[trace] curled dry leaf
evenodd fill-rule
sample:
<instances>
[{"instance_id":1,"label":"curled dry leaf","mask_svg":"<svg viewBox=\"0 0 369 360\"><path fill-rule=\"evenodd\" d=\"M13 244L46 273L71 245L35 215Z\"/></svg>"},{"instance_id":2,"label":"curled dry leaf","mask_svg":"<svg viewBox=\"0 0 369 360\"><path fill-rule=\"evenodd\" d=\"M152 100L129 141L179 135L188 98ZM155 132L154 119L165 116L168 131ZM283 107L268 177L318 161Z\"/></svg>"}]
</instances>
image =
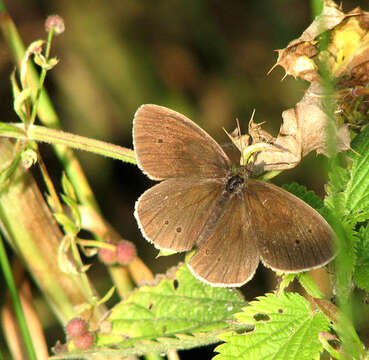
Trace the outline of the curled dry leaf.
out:
<instances>
[{"instance_id":1,"label":"curled dry leaf","mask_svg":"<svg viewBox=\"0 0 369 360\"><path fill-rule=\"evenodd\" d=\"M313 22L302 34L299 38L294 40L284 49L278 50L278 57L277 62L273 68L278 65L284 68L286 75L291 75L309 81L310 85L302 99L292 108L282 112L283 123L276 138L264 130L261 125L250 121L249 128L249 146L263 145L262 150L257 152L254 163L254 173L259 174L265 171L290 169L296 166L302 158L312 151L328 155L327 130L328 126L335 137L336 151L350 150L350 139L349 126L362 127L367 121L367 114L369 110L369 51L369 13L357 8L348 13L344 13L333 1L326 1L321 14ZM326 95L321 83L321 69L325 69L334 87L332 94ZM325 109L326 98L334 108L334 117L328 119ZM319 38L323 33L327 34L328 43L325 50L321 50ZM248 153L247 147L244 152Z\"/></svg>"},{"instance_id":2,"label":"curled dry leaf","mask_svg":"<svg viewBox=\"0 0 369 360\"><path fill-rule=\"evenodd\" d=\"M341 23L348 15L344 14L333 1L325 1L322 12L302 34L299 38L290 42L285 49L277 50L278 54L278 58L276 63L273 68L278 65L282 66L286 72L286 76L290 75L304 79L308 81L318 80L318 65L316 57L319 54L317 37L326 31L331 30Z\"/></svg>"}]
</instances>

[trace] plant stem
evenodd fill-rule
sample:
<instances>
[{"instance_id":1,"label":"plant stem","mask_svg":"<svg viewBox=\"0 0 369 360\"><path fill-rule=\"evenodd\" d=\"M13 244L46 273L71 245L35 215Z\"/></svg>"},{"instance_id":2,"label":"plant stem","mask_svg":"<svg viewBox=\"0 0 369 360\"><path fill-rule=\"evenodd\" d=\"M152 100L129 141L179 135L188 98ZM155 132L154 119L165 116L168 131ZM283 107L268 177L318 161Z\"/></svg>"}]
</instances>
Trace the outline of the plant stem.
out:
<instances>
[{"instance_id":1,"label":"plant stem","mask_svg":"<svg viewBox=\"0 0 369 360\"><path fill-rule=\"evenodd\" d=\"M43 68L40 75L39 81L39 85L37 91L36 97L33 103L32 111L29 124L33 124L35 121L36 116L40 99L41 93L46 76L47 72L47 68ZM52 39L54 34L54 28L51 28L51 29L48 34L48 39L47 39L45 55L46 61L48 60L50 52L51 44Z\"/></svg>"},{"instance_id":2,"label":"plant stem","mask_svg":"<svg viewBox=\"0 0 369 360\"><path fill-rule=\"evenodd\" d=\"M95 199L94 195L82 170L79 163L69 148L58 146L54 148L56 154L62 163L69 178L77 192L79 200L85 205L92 207L95 211L99 211L99 207ZM2 0L0 0L0 27L5 41L14 57L16 66L20 67L25 54L25 47L14 23L8 13ZM37 109L38 116L41 122L45 125L52 128L60 128L60 122L49 97L44 87L41 90L39 105ZM37 88L40 82L38 74L31 62L28 62L27 81L31 87Z\"/></svg>"},{"instance_id":3,"label":"plant stem","mask_svg":"<svg viewBox=\"0 0 369 360\"><path fill-rule=\"evenodd\" d=\"M11 267L8 260L2 238L0 234L0 264L5 280L7 284L14 308L15 314L17 318L19 326L25 345L30 360L37 360L31 337L29 331L28 327L26 322L24 313L17 290L16 285L12 273Z\"/></svg>"},{"instance_id":4,"label":"plant stem","mask_svg":"<svg viewBox=\"0 0 369 360\"><path fill-rule=\"evenodd\" d=\"M323 7L323 0L311 0L311 10L313 17L315 17L322 13L321 12Z\"/></svg>"},{"instance_id":5,"label":"plant stem","mask_svg":"<svg viewBox=\"0 0 369 360\"><path fill-rule=\"evenodd\" d=\"M129 149L102 141L88 138L58 130L36 125L31 125L27 131L27 135L14 132L9 132L3 131L0 135L5 137L16 138L24 140L31 140L50 143L54 145L62 145L76 149L92 152L101 155L126 162L137 164L133 150ZM10 125L20 128L24 126L22 123L11 123Z\"/></svg>"}]
</instances>

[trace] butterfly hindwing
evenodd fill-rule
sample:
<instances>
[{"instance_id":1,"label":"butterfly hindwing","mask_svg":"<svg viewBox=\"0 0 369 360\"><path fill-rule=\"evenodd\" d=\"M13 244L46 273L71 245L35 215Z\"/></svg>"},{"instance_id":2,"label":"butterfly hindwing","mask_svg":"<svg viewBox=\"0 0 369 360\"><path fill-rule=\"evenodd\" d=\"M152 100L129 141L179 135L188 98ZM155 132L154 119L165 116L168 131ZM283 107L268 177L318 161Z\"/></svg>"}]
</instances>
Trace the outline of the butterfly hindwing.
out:
<instances>
[{"instance_id":1,"label":"butterfly hindwing","mask_svg":"<svg viewBox=\"0 0 369 360\"><path fill-rule=\"evenodd\" d=\"M272 184L252 179L249 179L245 193L245 202L249 212L252 225L256 235L256 241L260 257L264 264L276 271L289 272L297 272L322 266L332 260L334 253L331 228L321 215L300 199L283 189Z\"/></svg>"},{"instance_id":2,"label":"butterfly hindwing","mask_svg":"<svg viewBox=\"0 0 369 360\"><path fill-rule=\"evenodd\" d=\"M146 239L154 244L157 248L164 249L170 249L176 251L186 251L192 249L202 229L209 217L209 213L214 206L222 191L222 185L215 180L201 180L191 181L191 179L168 179L154 186L148 190L137 200L136 205L135 216L142 232Z\"/></svg>"},{"instance_id":3,"label":"butterfly hindwing","mask_svg":"<svg viewBox=\"0 0 369 360\"><path fill-rule=\"evenodd\" d=\"M218 220L210 235L201 243L193 256L190 260L188 265L193 273L202 280L207 282L214 286L240 286L250 280L253 276L259 263L259 257L256 245L254 233L251 227L250 219L246 211L244 200L242 196L235 195L226 205L222 215Z\"/></svg>"}]
</instances>

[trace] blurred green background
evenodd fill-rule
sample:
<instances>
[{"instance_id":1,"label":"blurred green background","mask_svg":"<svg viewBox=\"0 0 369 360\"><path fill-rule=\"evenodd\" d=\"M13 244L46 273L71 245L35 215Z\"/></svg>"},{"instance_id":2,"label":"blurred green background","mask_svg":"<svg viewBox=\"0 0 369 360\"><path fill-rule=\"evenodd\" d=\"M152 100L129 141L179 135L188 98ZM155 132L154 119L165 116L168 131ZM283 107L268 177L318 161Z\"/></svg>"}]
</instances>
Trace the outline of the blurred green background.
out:
<instances>
[{"instance_id":1,"label":"blurred green background","mask_svg":"<svg viewBox=\"0 0 369 360\"><path fill-rule=\"evenodd\" d=\"M51 53L60 59L60 63L48 75L46 84L65 130L81 135L107 141L132 148L132 119L137 107L144 103L153 103L169 107L185 114L201 126L220 143L228 141L222 127L232 132L237 117L245 131L252 112L256 108L256 122L267 121L267 127L276 134L281 124L281 113L295 104L301 97L308 84L289 77L281 82L284 72L278 67L267 77L267 73L276 61L277 53L273 50L285 47L288 42L299 37L312 20L309 0L261 0L255 1L187 0L153 1L113 0L108 1L4 0L26 44L40 38L45 38L44 21L49 14L57 14L65 19L66 31L55 39ZM91 154L78 152L79 157L105 216L123 236L136 244L139 254L154 272L162 272L179 261L183 255L155 259L157 251L142 238L133 215L134 204L138 196L152 184L137 167ZM310 154L298 167L279 176L274 182L280 185L294 180L323 195L325 179L323 157ZM9 77L14 65L4 42L0 37L0 105L1 121L18 121L13 113ZM258 276L242 290L249 299L274 287L270 274L259 268ZM60 178L60 170L49 145L41 145L44 159L56 181ZM101 267L96 265L94 272L103 292L110 286ZM367 1L344 0L343 10L351 10L358 5L368 9Z\"/></svg>"}]
</instances>

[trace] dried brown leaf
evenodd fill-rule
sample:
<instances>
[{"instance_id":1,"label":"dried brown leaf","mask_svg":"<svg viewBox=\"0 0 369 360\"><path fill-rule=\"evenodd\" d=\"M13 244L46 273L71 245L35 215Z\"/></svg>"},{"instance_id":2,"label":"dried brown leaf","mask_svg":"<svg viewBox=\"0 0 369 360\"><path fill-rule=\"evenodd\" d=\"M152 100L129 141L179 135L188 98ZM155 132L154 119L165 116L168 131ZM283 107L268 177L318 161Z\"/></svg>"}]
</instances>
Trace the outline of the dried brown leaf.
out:
<instances>
[{"instance_id":1,"label":"dried brown leaf","mask_svg":"<svg viewBox=\"0 0 369 360\"><path fill-rule=\"evenodd\" d=\"M357 127L363 126L368 109L367 103L369 92L367 88L369 81L369 13L357 8L345 14L333 1L327 0L324 4L322 12L301 35L298 39L291 41L285 49L278 50L278 57L276 65L282 66L287 74L301 78L311 83L303 98L292 108L287 110L282 113L283 122L276 138L261 128L261 125L250 122L249 133L252 139L251 149L261 149L254 144L265 145L255 156L254 164L257 174L265 171L290 169L298 164L302 158L312 151L328 155L326 129L329 121L334 122L328 125L335 133L337 151L350 150L350 136L348 123L353 124ZM335 87L331 96L331 100L336 118L328 120L323 102L327 95L322 91L320 73L323 64ZM325 51L320 51L319 36L328 31L328 43Z\"/></svg>"},{"instance_id":2,"label":"dried brown leaf","mask_svg":"<svg viewBox=\"0 0 369 360\"><path fill-rule=\"evenodd\" d=\"M302 34L298 39L291 41L285 49L278 50L278 58L276 63L273 68L278 65L282 66L286 72L285 76L290 75L304 79L309 81L313 81L319 78L317 65L314 58L318 55L317 43L316 38L325 31L332 29L342 22L348 15L344 14L333 1L330 0L325 2L321 13Z\"/></svg>"},{"instance_id":3,"label":"dried brown leaf","mask_svg":"<svg viewBox=\"0 0 369 360\"><path fill-rule=\"evenodd\" d=\"M307 91L302 100L293 108L287 110L282 113L283 122L276 138L261 128L260 124L251 124L252 145L264 143L264 149L255 156L254 168L254 172L258 174L266 171L290 169L298 165L302 158L312 151L328 155L326 137L327 121L330 121L327 117L322 107L319 85L314 83ZM347 124L345 124L336 128L337 146L337 151L350 150L350 137Z\"/></svg>"}]
</instances>

